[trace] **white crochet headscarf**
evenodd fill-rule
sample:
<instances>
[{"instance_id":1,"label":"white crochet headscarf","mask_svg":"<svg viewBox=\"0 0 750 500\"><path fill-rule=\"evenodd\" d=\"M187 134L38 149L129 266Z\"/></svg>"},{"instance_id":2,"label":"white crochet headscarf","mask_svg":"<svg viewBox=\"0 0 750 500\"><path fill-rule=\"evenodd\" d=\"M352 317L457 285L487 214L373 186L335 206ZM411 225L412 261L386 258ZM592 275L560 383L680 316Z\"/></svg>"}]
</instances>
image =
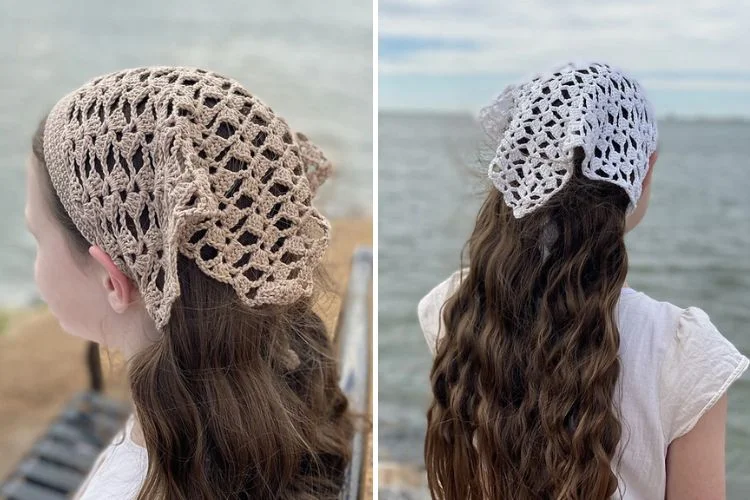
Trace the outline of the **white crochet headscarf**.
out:
<instances>
[{"instance_id":1,"label":"white crochet headscarf","mask_svg":"<svg viewBox=\"0 0 750 500\"><path fill-rule=\"evenodd\" d=\"M526 82L509 86L488 106L480 111L480 121L486 132L499 142L494 159L489 164L488 174L495 187L503 193L504 199L516 218L521 218L543 205L566 184L574 169L574 148L581 146L585 153L582 165L583 174L591 179L608 181L622 187L630 197L628 213L632 212L640 197L651 154L656 150L658 137L655 114L638 82L604 63L568 64L537 76Z\"/></svg>"}]
</instances>

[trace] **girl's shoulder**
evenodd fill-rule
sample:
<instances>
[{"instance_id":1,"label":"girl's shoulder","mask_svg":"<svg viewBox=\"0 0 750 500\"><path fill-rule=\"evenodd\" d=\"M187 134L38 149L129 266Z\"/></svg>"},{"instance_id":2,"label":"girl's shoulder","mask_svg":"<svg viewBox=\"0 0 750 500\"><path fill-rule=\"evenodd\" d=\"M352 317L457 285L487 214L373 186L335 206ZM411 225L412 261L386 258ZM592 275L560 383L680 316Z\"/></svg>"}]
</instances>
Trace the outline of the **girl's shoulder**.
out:
<instances>
[{"instance_id":1,"label":"girl's shoulder","mask_svg":"<svg viewBox=\"0 0 750 500\"><path fill-rule=\"evenodd\" d=\"M669 302L657 300L644 293L625 287L622 292L618 308L618 323L620 331L624 375L630 380L637 380L640 387L651 386L656 392L658 412L666 444L690 431L704 414L724 395L732 384L747 370L750 362L718 329L705 311L697 307L682 308ZM435 354L439 338L445 328L442 319L443 304L455 292L467 270L461 270L454 273L430 290L419 302L417 309L420 325L430 350Z\"/></svg>"},{"instance_id":2,"label":"girl's shoulder","mask_svg":"<svg viewBox=\"0 0 750 500\"><path fill-rule=\"evenodd\" d=\"M683 308L668 302L655 299L642 292L624 288L618 306L618 322L621 344L620 350L625 370L631 370L625 376L642 384L650 385L652 381L642 379L653 374L664 438L667 444L690 431L704 414L726 393L729 388L747 369L750 362L720 331L703 309L693 306Z\"/></svg>"},{"instance_id":3,"label":"girl's shoulder","mask_svg":"<svg viewBox=\"0 0 750 500\"><path fill-rule=\"evenodd\" d=\"M135 443L131 436L135 417L131 415L122 429L113 438L108 446L103 450L75 498L79 500L96 500L104 498L130 499L136 498L145 478L148 462L146 449Z\"/></svg>"},{"instance_id":4,"label":"girl's shoulder","mask_svg":"<svg viewBox=\"0 0 750 500\"><path fill-rule=\"evenodd\" d=\"M445 302L456 290L460 284L462 278L468 271L466 268L455 272L430 290L419 302L417 308L418 319L424 336L430 350L434 356L437 349L438 336L444 329L442 318L442 309Z\"/></svg>"},{"instance_id":5,"label":"girl's shoulder","mask_svg":"<svg viewBox=\"0 0 750 500\"><path fill-rule=\"evenodd\" d=\"M618 323L622 336L628 335L645 337L650 333L654 338L654 346L663 348L661 363L667 368L679 361L680 366L686 366L687 362L721 361L721 359L729 357L739 362L744 358L735 347L719 330L704 310L695 306L681 307L669 302L655 299L642 292L624 287L618 307Z\"/></svg>"},{"instance_id":6,"label":"girl's shoulder","mask_svg":"<svg viewBox=\"0 0 750 500\"><path fill-rule=\"evenodd\" d=\"M748 368L750 361L720 331L703 309L693 306L682 308L667 302L657 301L641 293L639 302L644 309L659 311L671 320L659 329L663 349L659 360L659 375L658 386L663 430L667 444L690 431L704 414L727 392L729 388ZM660 314L655 314L657 322Z\"/></svg>"}]
</instances>

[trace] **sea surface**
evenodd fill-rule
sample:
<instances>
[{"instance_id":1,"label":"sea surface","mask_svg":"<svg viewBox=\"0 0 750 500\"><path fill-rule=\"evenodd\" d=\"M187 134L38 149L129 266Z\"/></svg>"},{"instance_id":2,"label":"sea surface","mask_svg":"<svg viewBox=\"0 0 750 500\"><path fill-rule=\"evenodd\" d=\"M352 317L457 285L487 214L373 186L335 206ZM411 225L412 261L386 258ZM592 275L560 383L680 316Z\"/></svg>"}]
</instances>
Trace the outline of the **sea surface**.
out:
<instances>
[{"instance_id":1,"label":"sea surface","mask_svg":"<svg viewBox=\"0 0 750 500\"><path fill-rule=\"evenodd\" d=\"M26 304L35 298L32 276L33 241L23 228L24 162L30 150L30 138L38 123L59 98L94 77L120 69L154 65L178 65L202 67L235 78L285 118L295 130L304 131L337 164L337 176L321 189L319 204L328 217L355 217L372 215L372 2L368 0L330 0L323 4L301 0L271 2L177 0L110 2L87 0L52 2L45 0L0 0L0 198L0 307Z\"/></svg>"},{"instance_id":2,"label":"sea surface","mask_svg":"<svg viewBox=\"0 0 750 500\"><path fill-rule=\"evenodd\" d=\"M421 465L426 411L429 399L428 375L432 362L416 318L416 304L423 295L459 267L461 250L471 230L486 187L480 160L486 158L487 144L475 121L468 115L413 115L380 113L379 128L379 460ZM750 355L750 122L683 122L671 120L660 123L660 156L655 167L650 207L642 224L626 237L630 262L629 285L654 297L685 307L694 304L706 310L722 333L745 355ZM730 499L750 499L750 376L747 372L731 389L727 437L727 482Z\"/></svg>"}]
</instances>

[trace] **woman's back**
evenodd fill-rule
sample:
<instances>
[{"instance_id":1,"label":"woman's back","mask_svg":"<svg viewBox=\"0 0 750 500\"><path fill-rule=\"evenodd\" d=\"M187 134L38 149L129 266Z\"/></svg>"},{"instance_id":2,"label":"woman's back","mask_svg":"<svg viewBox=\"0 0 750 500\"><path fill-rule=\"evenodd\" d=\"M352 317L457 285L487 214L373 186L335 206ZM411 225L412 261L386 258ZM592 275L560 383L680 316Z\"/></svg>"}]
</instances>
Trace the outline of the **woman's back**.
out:
<instances>
[{"instance_id":1,"label":"woman's back","mask_svg":"<svg viewBox=\"0 0 750 500\"><path fill-rule=\"evenodd\" d=\"M628 254L624 235L640 223L648 206L659 146L656 114L640 83L607 63L567 63L506 88L491 104L480 111L480 123L497 146L486 172L491 185L464 250L468 269L443 297L422 302L421 317L428 333L443 321L442 340L437 344L430 379L433 396L427 415L425 461L431 494L439 500L521 499L604 500L621 494L629 498L724 498L724 442L726 419L726 390L748 364L699 309L680 309L627 289Z\"/></svg>"},{"instance_id":2,"label":"woman's back","mask_svg":"<svg viewBox=\"0 0 750 500\"><path fill-rule=\"evenodd\" d=\"M729 387L748 368L748 359L742 355L717 330L703 311L693 307L682 309L670 303L657 301L645 294L626 287L622 290L616 313L620 339L621 371L614 402L621 414L622 436L615 462L620 479L619 490L624 499L635 500L664 497L666 485L666 460L669 444L690 431L704 414L713 406ZM446 331L440 317L442 306L458 286L461 278L460 270L437 286L420 301L418 308L419 320L428 345L434 354L438 342Z\"/></svg>"}]
</instances>

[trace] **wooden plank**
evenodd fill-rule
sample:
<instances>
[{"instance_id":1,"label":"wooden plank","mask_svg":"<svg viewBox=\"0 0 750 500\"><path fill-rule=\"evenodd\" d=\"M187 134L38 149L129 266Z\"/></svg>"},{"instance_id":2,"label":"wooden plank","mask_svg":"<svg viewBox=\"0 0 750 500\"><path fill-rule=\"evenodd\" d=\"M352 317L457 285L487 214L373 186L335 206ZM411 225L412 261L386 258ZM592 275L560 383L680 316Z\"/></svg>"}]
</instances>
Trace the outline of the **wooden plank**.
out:
<instances>
[{"instance_id":1,"label":"wooden plank","mask_svg":"<svg viewBox=\"0 0 750 500\"><path fill-rule=\"evenodd\" d=\"M37 458L31 458L26 460L19 466L18 471L19 475L29 479L38 484L46 486L64 492L70 492L76 489L81 483L85 476L84 474L43 461Z\"/></svg>"},{"instance_id":2,"label":"wooden plank","mask_svg":"<svg viewBox=\"0 0 750 500\"><path fill-rule=\"evenodd\" d=\"M14 480L2 486L0 490L0 496L8 500L65 500L67 495L32 483L24 482L20 480Z\"/></svg>"},{"instance_id":3,"label":"wooden plank","mask_svg":"<svg viewBox=\"0 0 750 500\"><path fill-rule=\"evenodd\" d=\"M89 447L81 446L67 446L55 441L47 440L39 443L35 446L32 453L45 461L60 464L75 470L83 474L87 473L98 456L98 452Z\"/></svg>"}]
</instances>

